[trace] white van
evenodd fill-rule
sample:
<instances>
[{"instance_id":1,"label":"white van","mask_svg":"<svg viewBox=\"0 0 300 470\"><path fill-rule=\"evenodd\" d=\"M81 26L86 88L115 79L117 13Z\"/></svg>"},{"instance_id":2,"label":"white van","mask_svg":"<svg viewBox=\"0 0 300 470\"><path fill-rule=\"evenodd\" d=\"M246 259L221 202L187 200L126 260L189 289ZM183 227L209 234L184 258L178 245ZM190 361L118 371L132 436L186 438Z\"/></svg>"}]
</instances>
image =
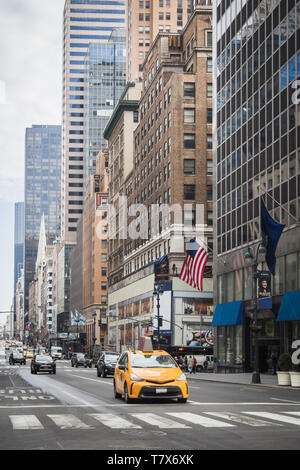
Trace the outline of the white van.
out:
<instances>
[{"instance_id":1,"label":"white van","mask_svg":"<svg viewBox=\"0 0 300 470\"><path fill-rule=\"evenodd\" d=\"M205 370L210 370L214 368L214 356L210 355L197 355L193 356L195 357L197 361L196 370L198 372Z\"/></svg>"},{"instance_id":2,"label":"white van","mask_svg":"<svg viewBox=\"0 0 300 470\"><path fill-rule=\"evenodd\" d=\"M54 359L62 359L62 348L60 347L52 346L50 352L51 357Z\"/></svg>"}]
</instances>

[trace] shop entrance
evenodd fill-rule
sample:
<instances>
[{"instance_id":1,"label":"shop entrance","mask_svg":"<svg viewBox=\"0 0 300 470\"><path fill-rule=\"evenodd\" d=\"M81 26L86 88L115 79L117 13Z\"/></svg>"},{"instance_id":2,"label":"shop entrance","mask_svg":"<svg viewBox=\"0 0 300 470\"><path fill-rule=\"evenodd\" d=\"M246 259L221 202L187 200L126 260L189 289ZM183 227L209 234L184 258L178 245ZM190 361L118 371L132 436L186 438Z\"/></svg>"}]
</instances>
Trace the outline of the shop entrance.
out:
<instances>
[{"instance_id":1,"label":"shop entrance","mask_svg":"<svg viewBox=\"0 0 300 470\"><path fill-rule=\"evenodd\" d=\"M259 320L259 324L261 327L258 338L259 371L262 373L268 373L272 374L274 369L274 364L278 360L280 352L280 345L279 330L276 321L268 319L269 320ZM251 373L254 369L254 342L253 333L250 327L250 320L248 317L246 322L245 349L245 370Z\"/></svg>"},{"instance_id":2,"label":"shop entrance","mask_svg":"<svg viewBox=\"0 0 300 470\"><path fill-rule=\"evenodd\" d=\"M274 361L276 364L279 356L280 347L279 340L274 339L270 340L266 339L259 339L258 345L259 353L259 371L263 373L273 373L274 367Z\"/></svg>"}]
</instances>

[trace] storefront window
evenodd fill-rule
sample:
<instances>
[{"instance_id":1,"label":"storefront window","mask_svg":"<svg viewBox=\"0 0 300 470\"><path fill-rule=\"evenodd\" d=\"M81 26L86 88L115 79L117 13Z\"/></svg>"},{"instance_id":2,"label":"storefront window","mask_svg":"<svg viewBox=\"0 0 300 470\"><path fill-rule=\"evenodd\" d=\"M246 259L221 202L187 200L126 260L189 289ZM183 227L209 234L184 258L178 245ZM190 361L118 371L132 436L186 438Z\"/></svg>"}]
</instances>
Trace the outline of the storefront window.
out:
<instances>
[{"instance_id":1,"label":"storefront window","mask_svg":"<svg viewBox=\"0 0 300 470\"><path fill-rule=\"evenodd\" d=\"M146 314L150 312L150 298L149 298L147 299L146 299L141 302L142 312L140 313L145 314Z\"/></svg>"},{"instance_id":2,"label":"storefront window","mask_svg":"<svg viewBox=\"0 0 300 470\"><path fill-rule=\"evenodd\" d=\"M235 337L235 344L234 359L235 365L242 365L243 360L242 355L242 334L243 328L242 330L242 325L237 325L235 328L236 332Z\"/></svg>"},{"instance_id":3,"label":"storefront window","mask_svg":"<svg viewBox=\"0 0 300 470\"><path fill-rule=\"evenodd\" d=\"M211 316L213 313L213 299L202 299L184 298L183 301L183 310L184 314L197 315L207 315Z\"/></svg>"},{"instance_id":4,"label":"storefront window","mask_svg":"<svg viewBox=\"0 0 300 470\"><path fill-rule=\"evenodd\" d=\"M276 259L275 276L273 276L273 287L272 291L273 295L278 295L283 293L284 291L285 280L284 263L284 257L280 257Z\"/></svg>"},{"instance_id":5,"label":"storefront window","mask_svg":"<svg viewBox=\"0 0 300 470\"><path fill-rule=\"evenodd\" d=\"M243 361L242 358L242 325L238 325L234 326L230 326L218 327L217 334L217 358L221 366L223 365L236 366L241 366Z\"/></svg>"},{"instance_id":6,"label":"storefront window","mask_svg":"<svg viewBox=\"0 0 300 470\"><path fill-rule=\"evenodd\" d=\"M220 364L225 364L225 340L226 336L225 333L225 327L218 327L217 330L217 332L215 332L215 336L217 339L217 347L218 355L217 359L219 360Z\"/></svg>"},{"instance_id":7,"label":"storefront window","mask_svg":"<svg viewBox=\"0 0 300 470\"><path fill-rule=\"evenodd\" d=\"M287 255L286 258L286 271L288 274L286 280L286 292L298 290L297 289L297 253L292 253L294 254Z\"/></svg>"}]
</instances>

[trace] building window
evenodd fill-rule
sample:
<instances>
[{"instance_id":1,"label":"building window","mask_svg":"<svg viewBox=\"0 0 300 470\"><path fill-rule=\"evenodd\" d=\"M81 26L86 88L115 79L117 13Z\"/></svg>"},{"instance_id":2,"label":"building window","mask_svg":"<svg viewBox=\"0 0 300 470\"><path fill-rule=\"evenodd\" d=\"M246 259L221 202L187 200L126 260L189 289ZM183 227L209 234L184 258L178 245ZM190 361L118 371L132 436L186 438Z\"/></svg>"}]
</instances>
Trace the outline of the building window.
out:
<instances>
[{"instance_id":1,"label":"building window","mask_svg":"<svg viewBox=\"0 0 300 470\"><path fill-rule=\"evenodd\" d=\"M213 224L213 212L211 211L207 211L207 224L208 226L212 226Z\"/></svg>"},{"instance_id":2,"label":"building window","mask_svg":"<svg viewBox=\"0 0 300 470\"><path fill-rule=\"evenodd\" d=\"M195 122L195 108L185 108L184 111L184 123L187 124L194 124Z\"/></svg>"},{"instance_id":3,"label":"building window","mask_svg":"<svg viewBox=\"0 0 300 470\"><path fill-rule=\"evenodd\" d=\"M207 134L207 149L210 150L211 150L213 145L212 142L212 134Z\"/></svg>"},{"instance_id":4,"label":"building window","mask_svg":"<svg viewBox=\"0 0 300 470\"><path fill-rule=\"evenodd\" d=\"M212 47L213 43L212 38L212 31L206 31L206 44L208 47Z\"/></svg>"},{"instance_id":5,"label":"building window","mask_svg":"<svg viewBox=\"0 0 300 470\"><path fill-rule=\"evenodd\" d=\"M207 175L213 175L213 160L207 160Z\"/></svg>"},{"instance_id":6,"label":"building window","mask_svg":"<svg viewBox=\"0 0 300 470\"><path fill-rule=\"evenodd\" d=\"M184 185L184 200L195 200L195 185L191 184L188 184Z\"/></svg>"},{"instance_id":7,"label":"building window","mask_svg":"<svg viewBox=\"0 0 300 470\"><path fill-rule=\"evenodd\" d=\"M213 87L212 83L207 83L207 98L212 98L213 94Z\"/></svg>"},{"instance_id":8,"label":"building window","mask_svg":"<svg viewBox=\"0 0 300 470\"><path fill-rule=\"evenodd\" d=\"M212 109L213 108L207 108L207 123L210 124L212 123L213 116Z\"/></svg>"},{"instance_id":9,"label":"building window","mask_svg":"<svg viewBox=\"0 0 300 470\"><path fill-rule=\"evenodd\" d=\"M213 189L212 185L208 185L210 186L207 186L207 201L212 201L213 197Z\"/></svg>"},{"instance_id":10,"label":"building window","mask_svg":"<svg viewBox=\"0 0 300 470\"><path fill-rule=\"evenodd\" d=\"M195 149L195 134L184 134L184 148L187 149Z\"/></svg>"},{"instance_id":11,"label":"building window","mask_svg":"<svg viewBox=\"0 0 300 470\"><path fill-rule=\"evenodd\" d=\"M195 173L195 159L184 159L184 175L194 175Z\"/></svg>"},{"instance_id":12,"label":"building window","mask_svg":"<svg viewBox=\"0 0 300 470\"><path fill-rule=\"evenodd\" d=\"M184 83L184 97L190 97L194 98L195 96L195 83L190 83L186 82L188 83Z\"/></svg>"},{"instance_id":13,"label":"building window","mask_svg":"<svg viewBox=\"0 0 300 470\"><path fill-rule=\"evenodd\" d=\"M195 210L189 211L190 210L185 210L184 213L184 226L194 226L195 224Z\"/></svg>"},{"instance_id":14,"label":"building window","mask_svg":"<svg viewBox=\"0 0 300 470\"><path fill-rule=\"evenodd\" d=\"M207 58L207 73L212 73L213 71L213 59L211 58Z\"/></svg>"}]
</instances>

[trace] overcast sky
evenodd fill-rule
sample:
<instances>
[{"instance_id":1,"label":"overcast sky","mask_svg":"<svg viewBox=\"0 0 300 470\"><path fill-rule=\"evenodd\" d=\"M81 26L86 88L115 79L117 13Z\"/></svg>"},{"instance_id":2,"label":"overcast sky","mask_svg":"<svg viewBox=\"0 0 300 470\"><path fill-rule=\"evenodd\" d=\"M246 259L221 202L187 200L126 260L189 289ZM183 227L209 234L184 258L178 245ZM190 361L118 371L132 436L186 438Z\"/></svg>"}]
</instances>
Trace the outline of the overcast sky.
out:
<instances>
[{"instance_id":1,"label":"overcast sky","mask_svg":"<svg viewBox=\"0 0 300 470\"><path fill-rule=\"evenodd\" d=\"M0 311L9 308L12 302L13 290L13 202L24 201L24 169L25 129L33 124L61 124L62 42L62 20L64 0L0 0L0 149L1 153L0 176L0 214L1 218L0 241Z\"/></svg>"}]
</instances>

